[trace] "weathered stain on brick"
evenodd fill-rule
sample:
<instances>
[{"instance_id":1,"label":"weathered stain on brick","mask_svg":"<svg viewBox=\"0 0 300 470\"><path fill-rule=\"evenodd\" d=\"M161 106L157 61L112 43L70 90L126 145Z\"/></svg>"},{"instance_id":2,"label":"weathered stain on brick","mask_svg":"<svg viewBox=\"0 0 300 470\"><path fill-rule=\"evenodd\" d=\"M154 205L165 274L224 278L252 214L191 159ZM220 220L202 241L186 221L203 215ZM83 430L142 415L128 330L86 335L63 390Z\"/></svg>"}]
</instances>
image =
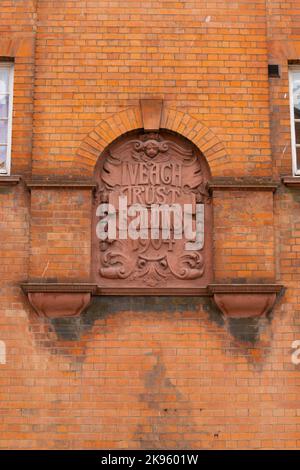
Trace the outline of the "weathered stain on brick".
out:
<instances>
[{"instance_id":1,"label":"weathered stain on brick","mask_svg":"<svg viewBox=\"0 0 300 470\"><path fill-rule=\"evenodd\" d=\"M91 304L83 315L78 318L63 318L51 320L51 323L58 337L65 340L79 340L81 336L91 330L94 324L98 322L99 320L103 322L108 316L116 314L120 312L135 312L143 317L150 312L154 315L162 313L166 314L192 312L199 312L203 305L203 310L208 312L210 319L215 321L219 325L223 325L224 322L220 313L213 304L206 299L201 297L161 296L102 296L94 297Z\"/></svg>"},{"instance_id":2,"label":"weathered stain on brick","mask_svg":"<svg viewBox=\"0 0 300 470\"><path fill-rule=\"evenodd\" d=\"M259 319L254 318L248 318L236 319L232 318L228 320L228 325L230 333L237 339L244 342L255 343L259 340Z\"/></svg>"},{"instance_id":3,"label":"weathered stain on brick","mask_svg":"<svg viewBox=\"0 0 300 470\"><path fill-rule=\"evenodd\" d=\"M182 394L167 375L167 371L163 361L163 351L154 351L155 362L151 370L145 374L145 393L140 394L140 399L151 411L145 427L138 425L135 433L135 437L138 441L141 449L166 449L170 448L183 449L190 449L192 444L188 440L184 438L184 433L191 433L195 432L193 420L189 408L189 400L185 397ZM149 433L144 431L149 425Z\"/></svg>"}]
</instances>

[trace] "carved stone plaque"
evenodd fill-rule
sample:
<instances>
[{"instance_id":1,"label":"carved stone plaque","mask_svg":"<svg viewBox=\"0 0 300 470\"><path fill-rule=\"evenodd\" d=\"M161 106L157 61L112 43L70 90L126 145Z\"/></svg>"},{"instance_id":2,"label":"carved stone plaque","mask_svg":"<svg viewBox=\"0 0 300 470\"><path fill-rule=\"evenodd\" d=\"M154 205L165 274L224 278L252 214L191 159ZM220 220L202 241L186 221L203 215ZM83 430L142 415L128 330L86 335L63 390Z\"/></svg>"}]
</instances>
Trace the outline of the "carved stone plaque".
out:
<instances>
[{"instance_id":1,"label":"carved stone plaque","mask_svg":"<svg viewBox=\"0 0 300 470\"><path fill-rule=\"evenodd\" d=\"M119 289L150 290L154 292L170 291L179 288L187 289L206 286L212 279L212 254L211 239L212 212L211 202L207 187L209 172L206 160L197 148L188 140L171 132L147 133L137 131L126 135L111 144L101 156L96 167L97 189L95 195L93 211L93 279L99 287ZM108 231L109 223L116 225L112 232ZM162 214L162 208L168 208L164 217ZM99 237L99 226L102 231Z\"/></svg>"}]
</instances>

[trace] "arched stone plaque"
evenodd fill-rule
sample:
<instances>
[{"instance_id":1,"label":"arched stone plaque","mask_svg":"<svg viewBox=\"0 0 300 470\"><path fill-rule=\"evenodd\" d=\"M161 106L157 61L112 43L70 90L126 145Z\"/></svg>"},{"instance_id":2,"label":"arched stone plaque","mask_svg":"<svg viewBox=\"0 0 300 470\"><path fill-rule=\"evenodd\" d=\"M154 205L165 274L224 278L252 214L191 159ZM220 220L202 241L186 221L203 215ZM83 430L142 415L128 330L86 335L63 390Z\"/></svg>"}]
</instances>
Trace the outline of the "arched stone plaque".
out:
<instances>
[{"instance_id":1,"label":"arched stone plaque","mask_svg":"<svg viewBox=\"0 0 300 470\"><path fill-rule=\"evenodd\" d=\"M97 186L93 208L93 241L92 252L93 280L101 288L141 291L162 292L177 289L193 289L207 286L212 280L212 206L208 190L209 168L203 155L191 142L177 134L162 130L156 133L146 133L142 130L127 134L116 140L103 152L96 166L95 175Z\"/></svg>"}]
</instances>

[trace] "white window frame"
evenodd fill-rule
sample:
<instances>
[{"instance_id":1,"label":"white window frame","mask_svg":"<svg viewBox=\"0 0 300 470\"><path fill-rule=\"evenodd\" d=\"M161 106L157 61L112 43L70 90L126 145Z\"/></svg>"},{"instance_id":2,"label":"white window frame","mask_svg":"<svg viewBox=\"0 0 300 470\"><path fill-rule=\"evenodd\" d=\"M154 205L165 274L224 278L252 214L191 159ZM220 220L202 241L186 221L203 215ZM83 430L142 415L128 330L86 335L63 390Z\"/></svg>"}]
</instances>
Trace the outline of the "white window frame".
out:
<instances>
[{"instance_id":1,"label":"white window frame","mask_svg":"<svg viewBox=\"0 0 300 470\"><path fill-rule=\"evenodd\" d=\"M13 101L14 79L14 62L0 62L0 68L4 68L9 70L9 76L8 93L9 97L8 118L7 141L5 168L0 169L0 176L6 176L10 175L11 171L11 158L12 136L12 129L13 107Z\"/></svg>"},{"instance_id":2,"label":"white window frame","mask_svg":"<svg viewBox=\"0 0 300 470\"><path fill-rule=\"evenodd\" d=\"M300 66L293 66L289 68L289 84L290 106L290 120L291 134L292 154L292 158L293 176L300 176L300 168L297 168L297 147L300 148L300 144L297 145L296 142L295 121L300 122L300 119L295 120L294 110L293 89L293 77L296 72L300 73Z\"/></svg>"}]
</instances>

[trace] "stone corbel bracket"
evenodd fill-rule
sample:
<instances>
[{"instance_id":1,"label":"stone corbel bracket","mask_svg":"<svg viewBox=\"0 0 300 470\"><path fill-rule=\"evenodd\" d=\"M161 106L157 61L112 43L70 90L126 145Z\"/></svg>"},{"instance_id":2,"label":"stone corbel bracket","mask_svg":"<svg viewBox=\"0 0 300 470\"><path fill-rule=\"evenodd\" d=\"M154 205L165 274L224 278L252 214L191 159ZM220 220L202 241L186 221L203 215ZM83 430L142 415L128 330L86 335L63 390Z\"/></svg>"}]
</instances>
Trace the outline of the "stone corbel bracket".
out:
<instances>
[{"instance_id":1,"label":"stone corbel bracket","mask_svg":"<svg viewBox=\"0 0 300 470\"><path fill-rule=\"evenodd\" d=\"M225 317L232 318L256 318L264 316L271 312L275 304L276 300L283 292L284 288L282 285L272 284L210 284L209 289L215 303Z\"/></svg>"},{"instance_id":2,"label":"stone corbel bracket","mask_svg":"<svg viewBox=\"0 0 300 470\"><path fill-rule=\"evenodd\" d=\"M44 317L51 319L66 317L78 317L87 308L91 301L91 298L96 289L96 285L85 283L74 283L70 284L64 283L24 283L21 286L24 293L26 294L31 305L40 317Z\"/></svg>"}]
</instances>

